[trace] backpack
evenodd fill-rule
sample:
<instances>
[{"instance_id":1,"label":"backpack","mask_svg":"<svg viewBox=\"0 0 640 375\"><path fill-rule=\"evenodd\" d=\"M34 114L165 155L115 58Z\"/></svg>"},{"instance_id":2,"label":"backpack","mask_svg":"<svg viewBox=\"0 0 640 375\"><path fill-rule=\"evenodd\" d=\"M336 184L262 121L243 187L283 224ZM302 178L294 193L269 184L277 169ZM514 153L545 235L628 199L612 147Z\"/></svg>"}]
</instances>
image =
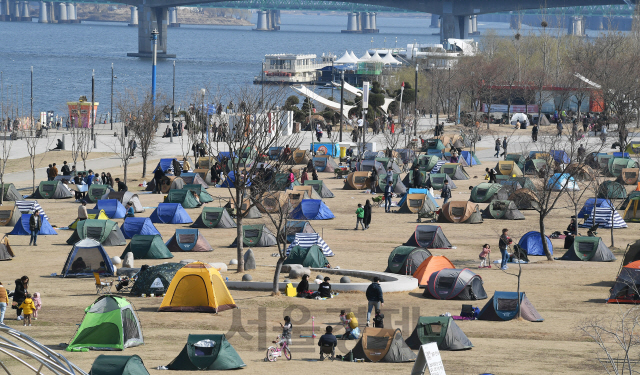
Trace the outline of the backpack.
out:
<instances>
[{"instance_id":1,"label":"backpack","mask_svg":"<svg viewBox=\"0 0 640 375\"><path fill-rule=\"evenodd\" d=\"M349 325L351 329L354 329L358 327L358 321L353 312L349 312L346 316L350 321Z\"/></svg>"}]
</instances>

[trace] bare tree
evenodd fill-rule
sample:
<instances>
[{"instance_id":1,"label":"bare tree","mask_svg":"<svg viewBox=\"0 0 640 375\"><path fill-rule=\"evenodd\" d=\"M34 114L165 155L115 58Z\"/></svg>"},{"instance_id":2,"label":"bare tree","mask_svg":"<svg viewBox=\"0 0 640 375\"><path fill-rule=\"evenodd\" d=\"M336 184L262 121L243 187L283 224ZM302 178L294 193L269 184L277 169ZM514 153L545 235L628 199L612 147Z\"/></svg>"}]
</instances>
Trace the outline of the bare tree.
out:
<instances>
[{"instance_id":1,"label":"bare tree","mask_svg":"<svg viewBox=\"0 0 640 375\"><path fill-rule=\"evenodd\" d=\"M40 138L37 134L37 131L34 122L30 120L29 128L24 131L24 136L26 143L27 150L29 154L29 164L32 171L32 192L35 192L35 174L36 166L37 148ZM27 131L32 134L32 136L28 136Z\"/></svg>"},{"instance_id":2,"label":"bare tree","mask_svg":"<svg viewBox=\"0 0 640 375\"><path fill-rule=\"evenodd\" d=\"M7 117L7 113L8 107L6 109L3 102L3 108L5 109L5 113L0 114L0 123L2 134L2 139L0 153L0 203L2 205L5 193L4 180L4 176L7 162L9 158L13 142L10 138L11 134L8 130L9 126L10 125L3 120Z\"/></svg>"},{"instance_id":3,"label":"bare tree","mask_svg":"<svg viewBox=\"0 0 640 375\"><path fill-rule=\"evenodd\" d=\"M156 142L156 134L160 119L164 118L166 106L164 104L164 99L160 96L156 96L155 103L151 94L143 94L145 96L137 95L138 99L135 99L132 105L135 109L136 116L130 124L130 130L134 135L138 142L138 146L143 162L142 178L145 178L147 171L147 163L149 156L153 153L153 149Z\"/></svg>"},{"instance_id":4,"label":"bare tree","mask_svg":"<svg viewBox=\"0 0 640 375\"><path fill-rule=\"evenodd\" d=\"M123 177L123 181L126 185L128 177L128 166L132 157L133 150L131 148L132 142L135 138L135 133L132 131L125 131L123 126L122 130L118 132L113 147L110 147L122 162L124 176ZM122 119L123 122L130 130L133 126L133 119L138 115L137 99L135 93L128 91L126 91L124 95L120 97L116 103L116 107Z\"/></svg>"}]
</instances>

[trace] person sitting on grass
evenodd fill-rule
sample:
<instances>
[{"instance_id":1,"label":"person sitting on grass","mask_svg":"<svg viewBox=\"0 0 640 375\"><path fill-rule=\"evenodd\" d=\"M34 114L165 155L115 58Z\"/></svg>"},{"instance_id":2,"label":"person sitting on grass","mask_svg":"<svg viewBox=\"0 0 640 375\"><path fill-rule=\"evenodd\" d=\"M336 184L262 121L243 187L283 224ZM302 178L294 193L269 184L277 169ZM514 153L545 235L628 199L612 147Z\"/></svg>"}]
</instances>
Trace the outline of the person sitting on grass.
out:
<instances>
[{"instance_id":1,"label":"person sitting on grass","mask_svg":"<svg viewBox=\"0 0 640 375\"><path fill-rule=\"evenodd\" d=\"M331 287L330 282L329 284L330 278L328 277L324 277L324 281L319 285L318 289L319 297L324 298L332 298L331 291Z\"/></svg>"},{"instance_id":2,"label":"person sitting on grass","mask_svg":"<svg viewBox=\"0 0 640 375\"><path fill-rule=\"evenodd\" d=\"M318 346L322 347L324 345L331 345L332 347L332 353L331 358L335 357L335 348L337 345L337 339L333 333L332 334L333 329L331 326L327 326L325 332L325 334L321 336L318 342ZM322 352L320 352L320 360L324 360Z\"/></svg>"}]
</instances>

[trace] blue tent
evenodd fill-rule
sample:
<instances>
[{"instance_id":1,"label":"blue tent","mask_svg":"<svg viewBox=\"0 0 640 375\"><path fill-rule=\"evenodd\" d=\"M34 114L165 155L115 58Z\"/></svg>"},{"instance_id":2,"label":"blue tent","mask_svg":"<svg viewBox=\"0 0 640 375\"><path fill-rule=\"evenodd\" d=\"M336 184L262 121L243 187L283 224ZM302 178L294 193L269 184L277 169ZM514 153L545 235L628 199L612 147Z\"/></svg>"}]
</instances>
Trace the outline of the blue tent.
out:
<instances>
[{"instance_id":1,"label":"blue tent","mask_svg":"<svg viewBox=\"0 0 640 375\"><path fill-rule=\"evenodd\" d=\"M164 172L168 172L167 171L173 168L173 161L176 160L177 162L177 159L171 158L163 158L165 159L160 159L160 160L154 171L159 168Z\"/></svg>"},{"instance_id":2,"label":"blue tent","mask_svg":"<svg viewBox=\"0 0 640 375\"><path fill-rule=\"evenodd\" d=\"M614 158L630 158L630 157L629 153L625 152L613 152L612 154Z\"/></svg>"},{"instance_id":3,"label":"blue tent","mask_svg":"<svg viewBox=\"0 0 640 375\"><path fill-rule=\"evenodd\" d=\"M550 177L547 183L547 188L553 191L560 191L564 190L569 191L573 191L580 190L574 178L570 174L566 173L556 173Z\"/></svg>"},{"instance_id":4,"label":"blue tent","mask_svg":"<svg viewBox=\"0 0 640 375\"><path fill-rule=\"evenodd\" d=\"M102 276L114 276L114 267L110 258L104 247L96 240L90 238L86 238L75 243L67 258L61 274L62 277L92 276L94 272L98 273Z\"/></svg>"},{"instance_id":5,"label":"blue tent","mask_svg":"<svg viewBox=\"0 0 640 375\"><path fill-rule=\"evenodd\" d=\"M407 193L403 197L398 204L398 207L402 207L402 206L406 200L408 194L423 194L427 195L427 198L434 204L436 208L440 207L433 196L430 194L428 189L410 188Z\"/></svg>"},{"instance_id":6,"label":"blue tent","mask_svg":"<svg viewBox=\"0 0 640 375\"><path fill-rule=\"evenodd\" d=\"M591 215L593 211L594 207L612 208L610 200L601 198L588 198L584 205L578 214L578 218L583 218L587 215Z\"/></svg>"},{"instance_id":7,"label":"blue tent","mask_svg":"<svg viewBox=\"0 0 640 375\"><path fill-rule=\"evenodd\" d=\"M13 229L9 234L12 235L29 235L31 234L29 222L30 220L31 214L22 214L20 221L17 222ZM38 216L40 216L42 223L39 235L57 235L57 233L54 229L50 224L47 219L42 213Z\"/></svg>"},{"instance_id":8,"label":"blue tent","mask_svg":"<svg viewBox=\"0 0 640 375\"><path fill-rule=\"evenodd\" d=\"M312 149L314 155L319 151L323 152L326 155L330 155L334 157L339 157L340 155L340 147L338 143L332 144L334 143L314 143L310 144L310 149Z\"/></svg>"},{"instance_id":9,"label":"blue tent","mask_svg":"<svg viewBox=\"0 0 640 375\"><path fill-rule=\"evenodd\" d=\"M192 223L192 220L182 206L178 203L160 203L150 216L151 221L154 223L175 224L179 224Z\"/></svg>"},{"instance_id":10,"label":"blue tent","mask_svg":"<svg viewBox=\"0 0 640 375\"><path fill-rule=\"evenodd\" d=\"M138 217L127 217L124 222L120 228L123 234L126 239L131 239L135 235L160 235L160 233L154 225L150 218Z\"/></svg>"},{"instance_id":11,"label":"blue tent","mask_svg":"<svg viewBox=\"0 0 640 375\"><path fill-rule=\"evenodd\" d=\"M226 157L226 158L231 159L232 157L232 153L227 151L228 152L219 152L218 155L217 159L220 160L221 160ZM234 154L233 152L233 158L237 157L236 156L235 152Z\"/></svg>"},{"instance_id":12,"label":"blue tent","mask_svg":"<svg viewBox=\"0 0 640 375\"><path fill-rule=\"evenodd\" d=\"M465 161L468 165L469 166L478 165L480 164L476 157L475 156L471 151L462 151L460 155L460 158L465 160Z\"/></svg>"},{"instance_id":13,"label":"blue tent","mask_svg":"<svg viewBox=\"0 0 640 375\"><path fill-rule=\"evenodd\" d=\"M568 155L564 150L550 150L549 152L550 156L552 156L557 163L566 164L570 163L571 160Z\"/></svg>"},{"instance_id":14,"label":"blue tent","mask_svg":"<svg viewBox=\"0 0 640 375\"><path fill-rule=\"evenodd\" d=\"M98 210L104 210L106 215L111 219L118 218L124 218L126 215L126 208L122 205L120 201L116 199L106 199L102 200L99 200L94 208Z\"/></svg>"},{"instance_id":15,"label":"blue tent","mask_svg":"<svg viewBox=\"0 0 640 375\"><path fill-rule=\"evenodd\" d=\"M508 321L514 319L519 314L522 319L532 322L542 322L544 320L526 296L524 292L519 293L513 292L495 291L493 297L487 302L478 315L478 320L501 321Z\"/></svg>"},{"instance_id":16,"label":"blue tent","mask_svg":"<svg viewBox=\"0 0 640 375\"><path fill-rule=\"evenodd\" d=\"M331 211L324 203L321 199L303 199L298 205L290 214L290 219L301 220L326 220L335 218L334 214Z\"/></svg>"},{"instance_id":17,"label":"blue tent","mask_svg":"<svg viewBox=\"0 0 640 375\"><path fill-rule=\"evenodd\" d=\"M235 173L234 171L230 171L227 176L227 177L224 182L219 186L221 187L229 187L234 188L235 186ZM249 179L246 184L246 186L251 186L251 180Z\"/></svg>"},{"instance_id":18,"label":"blue tent","mask_svg":"<svg viewBox=\"0 0 640 375\"><path fill-rule=\"evenodd\" d=\"M522 236L518 244L520 247L526 251L528 255L538 255L542 256L546 254L544 254L542 242L540 236L540 232L535 231L531 231ZM553 254L553 247L551 242L549 238L545 236L547 242L548 248L550 253Z\"/></svg>"}]
</instances>

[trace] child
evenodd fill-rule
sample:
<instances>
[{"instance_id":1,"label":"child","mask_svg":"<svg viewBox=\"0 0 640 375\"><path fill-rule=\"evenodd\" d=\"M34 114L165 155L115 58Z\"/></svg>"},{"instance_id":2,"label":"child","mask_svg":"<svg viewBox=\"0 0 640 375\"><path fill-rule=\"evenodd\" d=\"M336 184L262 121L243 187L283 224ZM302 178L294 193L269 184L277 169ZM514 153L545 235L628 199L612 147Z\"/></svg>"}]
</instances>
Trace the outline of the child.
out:
<instances>
[{"instance_id":1,"label":"child","mask_svg":"<svg viewBox=\"0 0 640 375\"><path fill-rule=\"evenodd\" d=\"M384 313L383 315L380 311L380 309L376 309L375 312L375 316L373 320L373 327L378 328L384 328L384 321L383 323L384 317Z\"/></svg>"},{"instance_id":2,"label":"child","mask_svg":"<svg viewBox=\"0 0 640 375\"><path fill-rule=\"evenodd\" d=\"M22 309L23 309L23 314L24 318L23 323L24 326L31 326L31 318L32 314L35 310L35 306L33 301L31 298L31 294L27 293L25 299L22 304L17 308Z\"/></svg>"},{"instance_id":3,"label":"child","mask_svg":"<svg viewBox=\"0 0 640 375\"><path fill-rule=\"evenodd\" d=\"M284 319L285 322L284 325L281 323L280 324L283 330L282 332L280 344L282 345L282 344L286 339L287 346L290 346L291 344L292 325L289 316L285 316Z\"/></svg>"},{"instance_id":4,"label":"child","mask_svg":"<svg viewBox=\"0 0 640 375\"><path fill-rule=\"evenodd\" d=\"M42 304L40 296L40 293L36 292L33 294L33 298L32 298L34 303L35 309L33 312L33 317L36 321L37 319L38 312L41 308Z\"/></svg>"},{"instance_id":5,"label":"child","mask_svg":"<svg viewBox=\"0 0 640 375\"><path fill-rule=\"evenodd\" d=\"M357 219L357 221L356 226L354 230L358 230L358 225L359 223L362 227L362 230L365 230L364 223L363 224L364 214L364 210L362 206L362 204L358 204L358 207L356 211Z\"/></svg>"},{"instance_id":6,"label":"child","mask_svg":"<svg viewBox=\"0 0 640 375\"><path fill-rule=\"evenodd\" d=\"M345 330L345 334L343 336L344 339L348 338L351 332L351 328L350 325L351 319L350 319L346 316L346 312L345 310L341 310L339 318Z\"/></svg>"},{"instance_id":7,"label":"child","mask_svg":"<svg viewBox=\"0 0 640 375\"><path fill-rule=\"evenodd\" d=\"M481 253L479 254L479 258L481 262L480 265L480 267L486 267L487 265L486 261L489 254L491 252L489 244L484 244Z\"/></svg>"}]
</instances>

